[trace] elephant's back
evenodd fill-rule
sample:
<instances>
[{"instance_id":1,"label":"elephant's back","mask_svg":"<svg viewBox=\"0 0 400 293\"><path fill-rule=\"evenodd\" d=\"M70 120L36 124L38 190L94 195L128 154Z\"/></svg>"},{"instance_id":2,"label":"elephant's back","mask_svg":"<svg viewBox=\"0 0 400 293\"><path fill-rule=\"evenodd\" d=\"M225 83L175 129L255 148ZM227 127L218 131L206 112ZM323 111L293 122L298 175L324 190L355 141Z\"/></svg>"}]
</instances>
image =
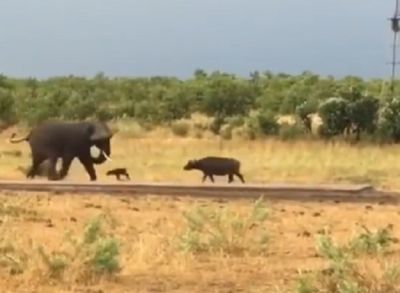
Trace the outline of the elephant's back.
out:
<instances>
[{"instance_id":1,"label":"elephant's back","mask_svg":"<svg viewBox=\"0 0 400 293\"><path fill-rule=\"evenodd\" d=\"M55 145L60 145L64 144L68 141L76 137L77 133L76 129L77 127L76 123L54 122L49 122L45 123L42 123L32 130L29 138L29 142L33 145L42 145L46 144Z\"/></svg>"}]
</instances>

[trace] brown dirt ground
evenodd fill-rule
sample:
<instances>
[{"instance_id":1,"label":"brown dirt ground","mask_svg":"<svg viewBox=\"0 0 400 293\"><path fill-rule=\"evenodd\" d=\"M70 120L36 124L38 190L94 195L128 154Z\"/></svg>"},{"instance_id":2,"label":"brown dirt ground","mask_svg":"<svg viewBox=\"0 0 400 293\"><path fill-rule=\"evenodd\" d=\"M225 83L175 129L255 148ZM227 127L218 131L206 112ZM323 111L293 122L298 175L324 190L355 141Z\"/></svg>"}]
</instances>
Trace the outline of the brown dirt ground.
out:
<instances>
[{"instance_id":1,"label":"brown dirt ground","mask_svg":"<svg viewBox=\"0 0 400 293\"><path fill-rule=\"evenodd\" d=\"M62 243L65 232L70 230L77 235L81 235L83 226L87 220L101 212L109 211L117 221L115 235L121 242L121 260L122 270L115 279L104 279L95 284L86 284L70 281L60 281L52 282L42 276L40 260L31 261L26 272L21 275L10 275L5 268L0 268L0 284L1 292L250 292L287 292L294 285L299 269L310 270L323 267L324 261L316 254L314 234L325 227L329 227L335 239L342 241L349 239L357 229L357 225L364 224L371 229L383 227L390 224L394 225L394 236L400 237L400 211L398 207L381 204L361 204L329 202L309 203L283 202L266 202L267 206L270 210L270 217L266 224L270 237L267 256L224 256L217 254L198 256L182 255L174 249L172 240L183 228L182 212L197 204L204 204L218 206L228 206L237 212L246 212L251 206L251 201L242 200L232 202L172 197L164 198L153 196L139 197L87 195L60 195L28 193L24 194L8 193L0 196L0 202L4 205L25 208L15 216L0 212L1 239L12 240L19 248L27 250L26 243L41 244L49 251L56 250ZM399 256L399 247L395 244L392 256Z\"/></svg>"}]
</instances>

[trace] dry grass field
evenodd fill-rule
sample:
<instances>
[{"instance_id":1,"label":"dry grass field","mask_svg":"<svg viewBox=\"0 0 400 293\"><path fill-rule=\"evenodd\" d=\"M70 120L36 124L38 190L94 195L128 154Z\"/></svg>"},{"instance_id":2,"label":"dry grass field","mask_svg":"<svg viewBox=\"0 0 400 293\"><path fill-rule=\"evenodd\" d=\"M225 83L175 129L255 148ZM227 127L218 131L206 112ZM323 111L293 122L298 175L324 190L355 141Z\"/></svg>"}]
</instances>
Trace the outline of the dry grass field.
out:
<instances>
[{"instance_id":1,"label":"dry grass field","mask_svg":"<svg viewBox=\"0 0 400 293\"><path fill-rule=\"evenodd\" d=\"M299 270L309 271L325 268L328 262L317 254L315 236L325 229L329 230L333 238L342 243L361 231L361 224L372 230L393 225L393 236L400 236L400 215L397 207L381 205L368 205L337 203L298 203L284 202L264 203L269 217L262 225L268 236L267 244L255 253L251 245L254 235L246 234L243 242L236 242L237 248L242 245L244 250L213 250L198 253L194 250L186 252L179 249L179 238L188 226L183 214L197 206L206 206L219 211L226 207L243 218L249 214L254 203L245 200L232 202L210 201L181 198L137 197L73 195L27 194L11 194L1 195L0 224L0 270L1 274L0 285L2 292L295 292ZM114 276L105 275L95 278L84 269L88 266L86 257L71 257L63 274L57 277L56 257L63 251L72 252L65 237L69 234L76 238L83 237L86 223L100 215L105 215L104 228L116 238L119 249L118 257L120 269ZM399 245L393 244L383 258L387 261L396 261L400 255ZM47 263L37 250L41 245L53 262ZM366 270L368 277L378 276L381 272L379 268L372 271ZM226 233L230 236L232 231L228 229Z\"/></svg>"},{"instance_id":2,"label":"dry grass field","mask_svg":"<svg viewBox=\"0 0 400 293\"><path fill-rule=\"evenodd\" d=\"M134 181L175 182L183 182L200 183L202 175L197 171L185 172L182 168L187 160L208 155L232 156L242 161L242 171L247 182L252 183L302 182L307 183L369 183L387 189L400 189L400 168L397 163L400 159L400 147L393 145L382 146L369 144L351 145L343 142L327 143L320 141L303 141L285 142L274 139L251 141L236 139L224 141L208 136L198 139L190 137L182 138L174 136L166 130L157 130L149 134L139 133L134 129L128 128L118 132L112 142L112 161L96 167L99 180L105 181L115 180L115 177L109 178L105 176L106 171L114 167L127 167ZM10 144L5 141L15 129L8 129L0 134L0 179L24 179L24 175L17 167L27 167L31 164L29 145L25 142L18 144ZM80 163L76 159L72 165L68 179L88 181L88 177ZM219 181L226 182L227 178L215 177ZM27 132L19 129L18 134L22 135Z\"/></svg>"},{"instance_id":3,"label":"dry grass field","mask_svg":"<svg viewBox=\"0 0 400 293\"><path fill-rule=\"evenodd\" d=\"M254 202L248 200L232 201L179 198L106 196L81 194L65 195L8 192L0 195L0 292L300 292L399 292L400 269L397 265L400 254L400 246L397 242L400 232L400 214L397 207L383 204L352 204L336 202L299 203L295 202L265 202L267 216L254 208ZM113 138L112 161L97 167L99 181L116 180L105 176L107 170L114 167L128 167L133 181L201 182L201 174L195 171L185 172L182 167L188 159L209 155L233 156L241 160L246 182L369 183L388 189L400 189L400 169L396 164L400 151L397 146L351 145L343 143L324 143L320 141L283 142L278 140L250 141L235 139L222 142L211 137L195 138L176 138L165 130L139 135L123 129ZM26 143L9 144L5 141L15 129L8 129L0 134L0 179L25 179L18 166L30 166L29 147ZM357 268L349 268L343 258L346 249L338 248L329 238L343 245L357 236L362 247L353 248L357 254ZM75 160L67 180L89 181L82 166ZM311 281L300 282L300 270L314 276L321 271L317 284L321 290L313 291L307 287ZM340 270L351 278L337 285L333 276ZM356 286L363 286L371 291L355 291ZM370 234L362 234L364 226L371 230ZM381 230L389 226L390 237ZM333 262L334 275L327 269ZM209 208L203 215L197 208Z\"/></svg>"}]
</instances>

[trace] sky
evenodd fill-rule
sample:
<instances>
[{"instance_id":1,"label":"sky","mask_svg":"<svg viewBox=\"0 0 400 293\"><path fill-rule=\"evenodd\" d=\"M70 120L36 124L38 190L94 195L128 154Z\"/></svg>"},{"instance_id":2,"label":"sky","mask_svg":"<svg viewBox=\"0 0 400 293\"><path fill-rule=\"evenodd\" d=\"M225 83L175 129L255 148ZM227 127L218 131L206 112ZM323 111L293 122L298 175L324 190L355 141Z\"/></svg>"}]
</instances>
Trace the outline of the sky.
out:
<instances>
[{"instance_id":1,"label":"sky","mask_svg":"<svg viewBox=\"0 0 400 293\"><path fill-rule=\"evenodd\" d=\"M92 76L99 72L112 76L123 76L130 77L162 75L189 78L197 68L210 72L216 70L247 76L254 70L297 74L307 70L323 75L332 75L338 77L353 75L369 78L380 77L389 78L390 70L392 35L388 18L393 15L396 0L89 0L0 0L0 72L8 76L45 78L53 76L69 75Z\"/></svg>"}]
</instances>

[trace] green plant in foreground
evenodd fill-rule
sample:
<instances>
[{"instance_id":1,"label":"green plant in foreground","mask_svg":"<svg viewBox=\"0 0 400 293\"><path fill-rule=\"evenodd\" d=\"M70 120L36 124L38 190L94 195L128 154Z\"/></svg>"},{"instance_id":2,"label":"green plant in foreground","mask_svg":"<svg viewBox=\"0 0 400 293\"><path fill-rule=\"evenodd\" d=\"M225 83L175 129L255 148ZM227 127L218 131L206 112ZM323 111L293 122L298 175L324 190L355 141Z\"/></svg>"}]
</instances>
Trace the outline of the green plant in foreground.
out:
<instances>
[{"instance_id":1,"label":"green plant in foreground","mask_svg":"<svg viewBox=\"0 0 400 293\"><path fill-rule=\"evenodd\" d=\"M318 292L337 293L373 293L400 292L400 266L388 266L381 258L383 253L390 245L393 240L390 234L390 229L379 229L373 233L369 229L363 226L364 232L360 233L343 245L337 245L329 235L322 235L318 237L316 246L318 254L328 261L328 267L320 271L315 272L311 274L301 274L296 287L295 292L304 293ZM362 260L357 257L368 255L368 257L365 261L380 268L381 274L376 276L362 265Z\"/></svg>"},{"instance_id":2,"label":"green plant in foreground","mask_svg":"<svg viewBox=\"0 0 400 293\"><path fill-rule=\"evenodd\" d=\"M120 267L118 256L120 251L118 241L110 234L105 231L104 224L107 222L112 225L114 224L111 219L102 215L90 220L85 226L83 236L73 238L70 234L67 234L66 243L70 245L60 252L54 252L50 254L46 253L42 245L38 249L39 255L45 265L49 277L54 278L61 278L66 270L69 269L76 271L78 269L83 271L84 275L96 275L113 274L119 271Z\"/></svg>"},{"instance_id":3,"label":"green plant in foreground","mask_svg":"<svg viewBox=\"0 0 400 293\"><path fill-rule=\"evenodd\" d=\"M44 264L46 265L48 272L50 278L55 278L59 279L62 278L64 271L67 269L68 265L67 255L66 255L62 253L53 253L50 255L47 254L44 249L43 246L39 246L38 249L39 256L40 256Z\"/></svg>"},{"instance_id":4,"label":"green plant in foreground","mask_svg":"<svg viewBox=\"0 0 400 293\"><path fill-rule=\"evenodd\" d=\"M185 232L178 237L180 249L186 252L192 252L196 253L203 252L220 252L228 254L243 254L244 252L257 253L262 253L265 248L268 238L265 230L264 223L268 217L268 213L263 204L263 199L262 197L255 202L251 212L247 216L242 216L226 208L220 209L216 208L196 207L192 210L183 214L187 225Z\"/></svg>"},{"instance_id":5,"label":"green plant in foreground","mask_svg":"<svg viewBox=\"0 0 400 293\"><path fill-rule=\"evenodd\" d=\"M29 258L27 253L22 250L17 248L9 242L2 240L0 248L0 267L8 268L11 275L20 274L24 272L27 266Z\"/></svg>"},{"instance_id":6,"label":"green plant in foreground","mask_svg":"<svg viewBox=\"0 0 400 293\"><path fill-rule=\"evenodd\" d=\"M391 243L395 242L395 239L391 236L390 232L390 228L386 228L380 229L374 232L370 231L367 227L363 226L364 231L358 235L351 241L350 246L353 253L379 253L384 252L384 250L388 248Z\"/></svg>"},{"instance_id":7,"label":"green plant in foreground","mask_svg":"<svg viewBox=\"0 0 400 293\"><path fill-rule=\"evenodd\" d=\"M116 273L119 269L119 263L118 259L119 253L119 245L116 239L111 235L107 235L103 228L105 217L98 217L93 219L86 225L83 239L74 242L76 250L76 257L84 259L84 262L90 271L98 274L109 273Z\"/></svg>"}]
</instances>

